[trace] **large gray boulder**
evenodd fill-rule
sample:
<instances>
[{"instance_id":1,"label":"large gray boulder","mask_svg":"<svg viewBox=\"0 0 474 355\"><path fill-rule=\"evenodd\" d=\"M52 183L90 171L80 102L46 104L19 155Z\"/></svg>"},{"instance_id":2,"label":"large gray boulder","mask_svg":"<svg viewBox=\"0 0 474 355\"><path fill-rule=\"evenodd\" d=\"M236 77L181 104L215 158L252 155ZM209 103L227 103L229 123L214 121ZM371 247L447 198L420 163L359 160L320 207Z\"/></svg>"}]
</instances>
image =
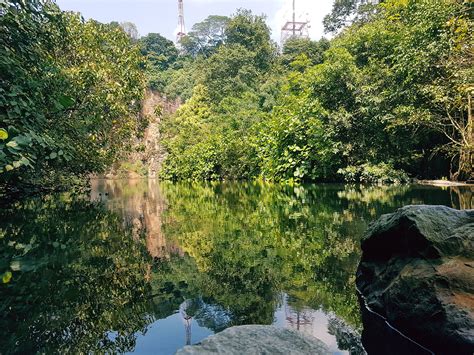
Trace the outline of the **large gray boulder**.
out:
<instances>
[{"instance_id":1,"label":"large gray boulder","mask_svg":"<svg viewBox=\"0 0 474 355\"><path fill-rule=\"evenodd\" d=\"M307 355L330 354L329 350L323 342L315 338L294 330L278 328L273 326L253 325L247 325L228 328L222 332L207 338L197 345L184 347L175 354L180 355L211 354L241 355L242 354L250 355L265 354L271 355L276 354L282 354Z\"/></svg>"},{"instance_id":2,"label":"large gray boulder","mask_svg":"<svg viewBox=\"0 0 474 355\"><path fill-rule=\"evenodd\" d=\"M460 211L442 206L421 206L407 206L392 214L384 215L370 227L362 242L362 259L358 268L356 281L357 287L369 309L379 314L401 332L429 349L440 353L472 354L474 350L474 210Z\"/></svg>"}]
</instances>

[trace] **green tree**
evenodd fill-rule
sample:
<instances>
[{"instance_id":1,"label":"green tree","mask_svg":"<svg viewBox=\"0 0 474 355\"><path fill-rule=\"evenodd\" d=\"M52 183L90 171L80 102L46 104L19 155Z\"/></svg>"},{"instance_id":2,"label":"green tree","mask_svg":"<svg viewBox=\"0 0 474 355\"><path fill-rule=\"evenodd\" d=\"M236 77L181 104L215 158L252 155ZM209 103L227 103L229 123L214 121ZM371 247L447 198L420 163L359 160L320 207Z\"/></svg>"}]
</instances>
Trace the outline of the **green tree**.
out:
<instances>
[{"instance_id":1,"label":"green tree","mask_svg":"<svg viewBox=\"0 0 474 355\"><path fill-rule=\"evenodd\" d=\"M396 47L394 69L397 76L403 80L401 89L411 94L404 103L400 103L399 109L408 120L435 130L443 135L447 140L442 142L433 150L444 152L451 161L451 179L471 179L474 169L474 142L471 98L473 90L473 50L474 46L472 6L469 2L448 1L441 5L428 2L410 2L406 3L393 1L385 5L385 17L397 23L402 33L400 40Z\"/></svg>"},{"instance_id":2,"label":"green tree","mask_svg":"<svg viewBox=\"0 0 474 355\"><path fill-rule=\"evenodd\" d=\"M183 61L182 67L174 69L175 68L167 70L164 74L166 77L166 81L162 87L162 91L168 98L173 99L179 98L183 103L192 96L194 86L199 82L202 82L203 69L205 62L199 57L191 61L187 60Z\"/></svg>"},{"instance_id":3,"label":"green tree","mask_svg":"<svg viewBox=\"0 0 474 355\"><path fill-rule=\"evenodd\" d=\"M180 43L186 53L194 57L199 55L208 56L214 52L218 47L226 42L225 30L230 20L227 16L211 15L201 22L193 25L192 30L182 39Z\"/></svg>"},{"instance_id":4,"label":"green tree","mask_svg":"<svg viewBox=\"0 0 474 355\"><path fill-rule=\"evenodd\" d=\"M148 62L151 66L155 67L160 70L166 70L175 63L178 57L179 53L173 42L169 40L157 33L150 33L139 40L141 52L146 57Z\"/></svg>"},{"instance_id":5,"label":"green tree","mask_svg":"<svg viewBox=\"0 0 474 355\"><path fill-rule=\"evenodd\" d=\"M242 46L234 44L223 46L217 50L215 54L208 58L204 67L202 67L202 82L208 89L209 94L213 101L217 103L225 97L238 95L257 86L259 74L261 73L258 68L256 55Z\"/></svg>"},{"instance_id":6,"label":"green tree","mask_svg":"<svg viewBox=\"0 0 474 355\"><path fill-rule=\"evenodd\" d=\"M134 23L130 22L121 22L119 25L122 29L133 41L137 41L139 37L139 35L137 27Z\"/></svg>"},{"instance_id":7,"label":"green tree","mask_svg":"<svg viewBox=\"0 0 474 355\"><path fill-rule=\"evenodd\" d=\"M332 9L331 13L325 16L323 21L325 32L336 32L345 27L355 23L360 23L368 20L375 10L373 6L383 1L375 0L335 0Z\"/></svg>"},{"instance_id":8,"label":"green tree","mask_svg":"<svg viewBox=\"0 0 474 355\"><path fill-rule=\"evenodd\" d=\"M322 63L324 58L324 52L329 49L330 43L326 38L322 38L318 41L314 41L307 38L290 38L284 43L282 60L285 65L289 65L302 55L304 55L308 58L311 65L314 65Z\"/></svg>"},{"instance_id":9,"label":"green tree","mask_svg":"<svg viewBox=\"0 0 474 355\"><path fill-rule=\"evenodd\" d=\"M225 31L226 40L211 56L194 61L194 65L176 75L176 82L169 85L176 92L181 88L190 96L192 86L199 85L206 89L208 116L202 120L207 128L206 135L199 138L200 146L213 147L213 173L204 176L226 177L231 170L230 176L250 177L260 173L266 178L281 180L339 180L369 182L405 182L410 176L435 178L448 175L451 161L451 179L470 179L473 171L472 68L472 21L469 3L451 0L437 3L427 1L388 0L379 2L336 1L333 12L336 29L345 28L333 40L316 42L305 39L290 39L277 59L264 18L252 15L251 11L241 10L229 21ZM233 160L246 169L229 169L227 162ZM247 142L249 155L239 146L242 142ZM242 119L243 125L235 124L235 117ZM194 154L187 169L197 160ZM250 111L255 120L245 119ZM175 134L181 134L176 120ZM218 145L234 148L219 150ZM227 113L234 110L233 118Z\"/></svg>"},{"instance_id":10,"label":"green tree","mask_svg":"<svg viewBox=\"0 0 474 355\"><path fill-rule=\"evenodd\" d=\"M270 120L262 122L258 135L263 176L276 180L294 180L298 181L311 180L329 180L334 178L339 159L335 153L335 142L331 140L324 124L325 110L317 100L312 99L311 92L307 86L314 78L307 78L308 73L295 72L290 74L289 83L284 87L277 100L277 105L273 108Z\"/></svg>"},{"instance_id":11,"label":"green tree","mask_svg":"<svg viewBox=\"0 0 474 355\"><path fill-rule=\"evenodd\" d=\"M133 135L140 119L138 113L143 87L140 53L123 31L91 20L84 22L79 15L62 13L56 5L48 1L25 2L14 0L1 3L1 48L0 65L2 72L0 99L1 104L0 183L9 190L22 188L31 184L53 186L61 182L58 178L85 174L95 171L102 171L111 164Z\"/></svg>"},{"instance_id":12,"label":"green tree","mask_svg":"<svg viewBox=\"0 0 474 355\"><path fill-rule=\"evenodd\" d=\"M328 170L334 172L334 168L348 180L377 181L404 181L408 177L398 169L403 169L413 174L428 174L420 169L420 165L449 143L451 157L460 158L457 175L467 177L472 170L471 145L468 139L468 91L472 67L467 65L469 49L472 45L465 5L455 2L446 2L441 5L430 2L394 1L386 1L378 7L378 12L371 15L370 20L349 27L333 40L322 64L309 68L307 64L294 69L306 70L304 76L289 73L290 82L296 77L293 94L302 101L297 106L303 108L311 104L322 107L317 116L322 124L323 137L317 141L329 143L325 146L338 157L338 163ZM318 150L312 147L310 157L305 156L304 151L291 157L291 162L299 161L309 163ZM301 110L297 116L300 122L306 116ZM311 140L306 136L297 147ZM447 142L437 130L450 137Z\"/></svg>"},{"instance_id":13,"label":"green tree","mask_svg":"<svg viewBox=\"0 0 474 355\"><path fill-rule=\"evenodd\" d=\"M223 99L218 105L214 104L207 88L203 85L197 85L191 98L179 109L175 115L166 119L163 123L164 143L169 155L165 159L163 176L175 180L185 179L190 180L213 180L225 178L235 179L242 178L253 178L259 174L259 163L256 150L256 124L266 117L260 109L258 96L251 92L244 92L237 96L229 96Z\"/></svg>"},{"instance_id":14,"label":"green tree","mask_svg":"<svg viewBox=\"0 0 474 355\"><path fill-rule=\"evenodd\" d=\"M239 9L229 22L225 30L225 34L227 39L227 44L232 45L239 45L251 52L255 54L255 59L258 69L267 70L271 65L276 52L276 47L274 43L272 43L270 36L271 30L265 22L265 17L261 16L253 15L250 10Z\"/></svg>"}]
</instances>

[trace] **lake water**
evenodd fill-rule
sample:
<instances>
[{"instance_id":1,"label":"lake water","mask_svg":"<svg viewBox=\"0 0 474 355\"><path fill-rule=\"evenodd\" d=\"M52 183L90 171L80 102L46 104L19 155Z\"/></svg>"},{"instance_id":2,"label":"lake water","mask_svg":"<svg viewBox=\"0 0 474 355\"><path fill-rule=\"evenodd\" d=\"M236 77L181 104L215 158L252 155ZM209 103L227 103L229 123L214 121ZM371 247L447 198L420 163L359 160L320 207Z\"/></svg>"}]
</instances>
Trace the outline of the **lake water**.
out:
<instances>
[{"instance_id":1,"label":"lake water","mask_svg":"<svg viewBox=\"0 0 474 355\"><path fill-rule=\"evenodd\" d=\"M93 180L91 194L85 197L65 193L35 198L2 207L0 214L0 274L4 280L0 287L0 353L104 353L171 354L186 344L193 344L230 326L246 324L268 324L295 329L315 336L325 342L334 354L364 354L360 338L363 327L354 283L356 270L360 255L359 244L368 224L380 216L408 204L439 204L457 208L474 208L474 189L453 187L401 186L369 187L334 185L283 186L260 183L160 184L151 180L120 181L116 180Z\"/></svg>"}]
</instances>

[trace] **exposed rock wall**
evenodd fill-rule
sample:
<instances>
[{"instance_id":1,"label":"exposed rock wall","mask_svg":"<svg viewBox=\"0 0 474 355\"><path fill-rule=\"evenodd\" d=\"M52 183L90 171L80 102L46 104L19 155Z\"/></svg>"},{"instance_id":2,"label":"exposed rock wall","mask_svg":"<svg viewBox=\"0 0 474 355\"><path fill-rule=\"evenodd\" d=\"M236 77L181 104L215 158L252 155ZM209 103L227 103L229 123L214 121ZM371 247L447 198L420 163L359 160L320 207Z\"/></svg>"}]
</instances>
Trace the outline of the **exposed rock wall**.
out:
<instances>
[{"instance_id":1,"label":"exposed rock wall","mask_svg":"<svg viewBox=\"0 0 474 355\"><path fill-rule=\"evenodd\" d=\"M144 130L135 141L130 152L127 153L125 157L115 164L105 176L93 176L96 177L104 177L109 179L122 178L134 179L146 177L153 178L158 177L163 162L166 156L166 153L161 143L162 138L160 130L160 125L164 117L174 114L181 104L180 99L170 100L158 93L148 89L145 94L142 104L141 116L148 120L148 124Z\"/></svg>"},{"instance_id":2,"label":"exposed rock wall","mask_svg":"<svg viewBox=\"0 0 474 355\"><path fill-rule=\"evenodd\" d=\"M370 227L362 243L363 256L357 272L357 287L365 299L369 308L379 314L403 333L433 351L443 353L470 354L474 353L474 210L460 211L442 206L407 206L392 214L383 216Z\"/></svg>"},{"instance_id":3,"label":"exposed rock wall","mask_svg":"<svg viewBox=\"0 0 474 355\"><path fill-rule=\"evenodd\" d=\"M148 173L148 177L153 178L158 174L161 168L161 165L166 156L166 153L161 144L161 140L160 125L162 118L175 113L180 105L179 99L175 100L168 100L159 93L147 90L142 106L142 115L143 115L149 118L149 124L144 133L143 144L145 149L139 158L145 163Z\"/></svg>"}]
</instances>

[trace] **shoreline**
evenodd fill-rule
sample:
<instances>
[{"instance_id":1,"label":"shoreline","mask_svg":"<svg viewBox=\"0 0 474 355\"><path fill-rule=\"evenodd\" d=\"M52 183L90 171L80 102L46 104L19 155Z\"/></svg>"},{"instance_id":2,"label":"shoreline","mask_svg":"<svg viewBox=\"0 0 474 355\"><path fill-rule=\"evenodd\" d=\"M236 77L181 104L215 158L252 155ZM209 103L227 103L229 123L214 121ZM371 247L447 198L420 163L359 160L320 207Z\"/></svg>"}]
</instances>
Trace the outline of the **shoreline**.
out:
<instances>
[{"instance_id":1,"label":"shoreline","mask_svg":"<svg viewBox=\"0 0 474 355\"><path fill-rule=\"evenodd\" d=\"M461 182L446 180L420 180L414 179L410 182L402 185L422 185L426 186L449 187L474 187L474 183ZM88 180L147 180L168 181L166 180L162 180L157 177L140 176L136 175L128 176L114 176L94 175L90 175ZM309 182L312 184L335 184L354 185L346 182ZM259 179L249 180L214 180L217 181L255 181ZM359 183L355 185L360 185L379 186L378 184L369 184ZM400 185L391 183L389 184L382 184L381 186Z\"/></svg>"},{"instance_id":2,"label":"shoreline","mask_svg":"<svg viewBox=\"0 0 474 355\"><path fill-rule=\"evenodd\" d=\"M414 182L415 184L424 185L434 186L443 187L461 187L465 186L470 187L474 187L474 183L459 182L446 180L415 180Z\"/></svg>"}]
</instances>

